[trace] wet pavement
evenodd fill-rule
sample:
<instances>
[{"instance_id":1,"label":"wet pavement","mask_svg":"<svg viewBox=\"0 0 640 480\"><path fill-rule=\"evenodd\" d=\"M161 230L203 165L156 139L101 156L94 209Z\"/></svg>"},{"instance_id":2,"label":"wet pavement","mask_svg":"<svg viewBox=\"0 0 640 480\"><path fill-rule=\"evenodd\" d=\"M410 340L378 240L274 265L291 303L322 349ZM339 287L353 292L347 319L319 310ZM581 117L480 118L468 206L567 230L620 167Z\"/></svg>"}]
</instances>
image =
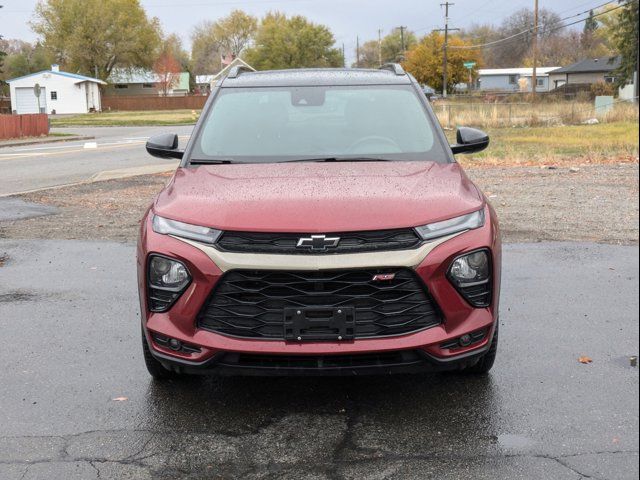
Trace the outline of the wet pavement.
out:
<instances>
[{"instance_id":1,"label":"wet pavement","mask_svg":"<svg viewBox=\"0 0 640 480\"><path fill-rule=\"evenodd\" d=\"M439 375L330 379L198 378L166 384L154 384L145 371L141 354L133 245L103 242L1 240L0 245L0 441L0 479L186 478L193 479L234 478L367 478L638 479L638 368L630 366L629 357L638 354L638 248L589 244L514 244L505 247L500 350L495 368L487 378ZM590 365L577 362L582 354L594 359Z\"/></svg>"}]
</instances>

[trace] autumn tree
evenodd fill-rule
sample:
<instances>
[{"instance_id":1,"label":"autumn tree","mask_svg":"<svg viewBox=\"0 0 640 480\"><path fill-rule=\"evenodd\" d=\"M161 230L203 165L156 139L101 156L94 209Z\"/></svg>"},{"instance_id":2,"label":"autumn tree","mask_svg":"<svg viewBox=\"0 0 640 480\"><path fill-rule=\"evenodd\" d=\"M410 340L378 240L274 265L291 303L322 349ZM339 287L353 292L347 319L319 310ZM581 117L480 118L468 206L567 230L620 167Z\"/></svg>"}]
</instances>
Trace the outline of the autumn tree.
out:
<instances>
[{"instance_id":1,"label":"autumn tree","mask_svg":"<svg viewBox=\"0 0 640 480\"><path fill-rule=\"evenodd\" d=\"M598 27L593 33L594 37L603 43L608 48L610 52L617 48L616 41L617 32L620 22L620 18L622 11L617 3L610 3L597 10L596 11Z\"/></svg>"},{"instance_id":2,"label":"autumn tree","mask_svg":"<svg viewBox=\"0 0 640 480\"><path fill-rule=\"evenodd\" d=\"M212 27L214 36L222 49L225 53L234 56L239 56L242 52L251 42L256 32L258 23L256 18L240 10L233 10L230 15L214 23Z\"/></svg>"},{"instance_id":3,"label":"autumn tree","mask_svg":"<svg viewBox=\"0 0 640 480\"><path fill-rule=\"evenodd\" d=\"M191 53L192 66L196 74L211 74L222 69L221 59L223 55L222 48L214 34L212 26L213 22L205 21L196 26L193 31L191 37L192 46Z\"/></svg>"},{"instance_id":4,"label":"autumn tree","mask_svg":"<svg viewBox=\"0 0 640 480\"><path fill-rule=\"evenodd\" d=\"M383 63L398 62L402 60L405 52L414 46L417 42L417 38L413 32L405 29L403 32L400 28L395 28L390 33L383 37L381 44L381 50ZM403 43L404 45L404 52L403 49Z\"/></svg>"},{"instance_id":5,"label":"autumn tree","mask_svg":"<svg viewBox=\"0 0 640 480\"><path fill-rule=\"evenodd\" d=\"M406 59L402 64L405 69L414 76L419 83L428 85L439 91L442 90L443 70L443 55L444 35L438 32L433 32L425 37L406 53ZM474 75L481 63L480 53L476 50L455 48L470 45L458 36L449 36L447 62L447 90L452 90L455 84L468 81L469 71L462 63L469 61L475 61L476 65L472 71Z\"/></svg>"},{"instance_id":6,"label":"autumn tree","mask_svg":"<svg viewBox=\"0 0 640 480\"><path fill-rule=\"evenodd\" d=\"M170 54L178 63L180 67L180 72L189 72L189 91L193 92L195 88L195 75L191 58L189 53L184 49L181 38L175 34L170 34L163 38L160 55L166 52Z\"/></svg>"},{"instance_id":7,"label":"autumn tree","mask_svg":"<svg viewBox=\"0 0 640 480\"><path fill-rule=\"evenodd\" d=\"M469 27L461 30L458 36L468 43L473 45L486 44L498 40L501 36L501 35L497 28L490 24L473 24ZM501 60L494 48L486 48L481 50L483 65L487 68L496 68L500 64Z\"/></svg>"},{"instance_id":8,"label":"autumn tree","mask_svg":"<svg viewBox=\"0 0 640 480\"><path fill-rule=\"evenodd\" d=\"M356 60L353 62L352 67L365 68L376 68L380 66L379 57L379 44L377 40L369 40L360 45L359 49L356 49Z\"/></svg>"},{"instance_id":9,"label":"autumn tree","mask_svg":"<svg viewBox=\"0 0 640 480\"><path fill-rule=\"evenodd\" d=\"M170 90L177 86L180 78L181 68L180 64L170 51L163 51L154 63L153 68L157 81L156 81L158 88L163 96L167 96Z\"/></svg>"},{"instance_id":10,"label":"autumn tree","mask_svg":"<svg viewBox=\"0 0 640 480\"><path fill-rule=\"evenodd\" d=\"M4 74L1 78L9 79L26 75L43 70L49 69L54 60L50 52L40 43L32 44L23 40L9 39L4 39L0 41L0 48L6 52L6 56L4 64Z\"/></svg>"},{"instance_id":11,"label":"autumn tree","mask_svg":"<svg viewBox=\"0 0 640 480\"><path fill-rule=\"evenodd\" d=\"M66 69L88 75L94 75L103 80L107 79L114 68L152 67L160 42L160 31L158 19L149 19L138 0L41 0L36 6L34 19L31 24L32 28L41 38L45 46Z\"/></svg>"},{"instance_id":12,"label":"autumn tree","mask_svg":"<svg viewBox=\"0 0 640 480\"><path fill-rule=\"evenodd\" d=\"M497 39L508 38L517 35L517 37L495 45L490 48L492 57L492 67L499 68L519 67L523 64L526 57L530 55L533 42L533 23L534 15L531 9L523 8L505 18L497 31ZM543 44L548 39L562 35L562 23L558 14L545 8L541 8L538 17L538 23L540 27L538 36L539 44Z\"/></svg>"},{"instance_id":13,"label":"autumn tree","mask_svg":"<svg viewBox=\"0 0 640 480\"><path fill-rule=\"evenodd\" d=\"M205 21L196 26L191 34L192 44L192 58L195 71L205 73L212 73L222 69L221 57L226 55L239 56L251 44L257 29L258 21L256 17L247 14L240 10L235 10L228 16L216 21Z\"/></svg>"},{"instance_id":14,"label":"autumn tree","mask_svg":"<svg viewBox=\"0 0 640 480\"><path fill-rule=\"evenodd\" d=\"M252 66L258 69L278 69L312 67L338 67L343 65L342 51L334 47L335 39L328 27L316 24L301 16L287 17L284 13L269 13L262 19L258 28L253 46L248 49L245 58Z\"/></svg>"},{"instance_id":15,"label":"autumn tree","mask_svg":"<svg viewBox=\"0 0 640 480\"><path fill-rule=\"evenodd\" d=\"M358 65L362 68L376 68L382 64L402 61L404 56L405 51L414 46L417 42L415 34L407 30L401 31L400 28L395 28L388 34L383 37L379 40L370 40L365 42L360 46L359 53L359 62L357 61L352 64L353 68ZM355 55L358 56L358 51Z\"/></svg>"},{"instance_id":16,"label":"autumn tree","mask_svg":"<svg viewBox=\"0 0 640 480\"><path fill-rule=\"evenodd\" d=\"M6 57L6 53L2 47L2 44L0 43L0 75L2 75L3 71L4 58ZM0 42L2 41L2 35L0 35ZM2 4L1 6L0 4L0 9L3 8ZM2 83L1 79L0 81L0 85Z\"/></svg>"}]
</instances>

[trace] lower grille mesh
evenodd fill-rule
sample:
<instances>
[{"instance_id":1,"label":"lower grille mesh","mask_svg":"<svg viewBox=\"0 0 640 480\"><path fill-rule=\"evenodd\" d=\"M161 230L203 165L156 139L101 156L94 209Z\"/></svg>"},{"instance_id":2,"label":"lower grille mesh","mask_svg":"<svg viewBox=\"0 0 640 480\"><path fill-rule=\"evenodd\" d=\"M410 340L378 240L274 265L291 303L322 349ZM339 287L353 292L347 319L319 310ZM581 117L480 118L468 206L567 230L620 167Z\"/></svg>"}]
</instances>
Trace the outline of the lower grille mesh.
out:
<instances>
[{"instance_id":1,"label":"lower grille mesh","mask_svg":"<svg viewBox=\"0 0 640 480\"><path fill-rule=\"evenodd\" d=\"M366 354L338 355L270 355L242 354L229 352L220 357L218 364L226 366L254 368L299 369L363 368L368 367L378 367L416 364L424 361L424 357L415 351L394 351Z\"/></svg>"},{"instance_id":2,"label":"lower grille mesh","mask_svg":"<svg viewBox=\"0 0 640 480\"><path fill-rule=\"evenodd\" d=\"M380 269L295 272L235 270L228 272L221 278L198 316L198 327L228 335L251 338L284 339L284 309L290 308L327 307L352 307L355 311L355 338L374 337L404 334L441 324L441 316L423 284L411 269ZM393 274L391 279L373 281L375 274Z\"/></svg>"}]
</instances>

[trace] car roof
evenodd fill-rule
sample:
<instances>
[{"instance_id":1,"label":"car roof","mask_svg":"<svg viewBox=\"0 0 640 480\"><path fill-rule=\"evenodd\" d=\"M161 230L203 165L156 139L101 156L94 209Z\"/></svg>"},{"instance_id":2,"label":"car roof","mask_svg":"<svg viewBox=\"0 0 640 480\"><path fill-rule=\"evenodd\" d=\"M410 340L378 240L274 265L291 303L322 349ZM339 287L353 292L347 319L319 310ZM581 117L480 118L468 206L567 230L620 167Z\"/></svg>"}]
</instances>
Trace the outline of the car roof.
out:
<instances>
[{"instance_id":1,"label":"car roof","mask_svg":"<svg viewBox=\"0 0 640 480\"><path fill-rule=\"evenodd\" d=\"M397 74L390 70L382 69L318 68L310 68L308 69L274 70L268 71L243 72L234 78L227 77L221 81L220 86L224 88L257 87L288 86L337 86L360 85L406 85L412 82L407 74Z\"/></svg>"}]
</instances>

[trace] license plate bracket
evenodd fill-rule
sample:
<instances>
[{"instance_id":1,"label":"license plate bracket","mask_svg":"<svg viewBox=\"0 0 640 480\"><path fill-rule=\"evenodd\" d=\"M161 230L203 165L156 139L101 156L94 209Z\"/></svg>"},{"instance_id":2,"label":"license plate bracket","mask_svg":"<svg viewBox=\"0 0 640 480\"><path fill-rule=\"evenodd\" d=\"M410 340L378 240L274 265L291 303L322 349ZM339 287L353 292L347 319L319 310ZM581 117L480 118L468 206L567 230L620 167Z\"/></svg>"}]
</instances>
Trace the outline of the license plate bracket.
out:
<instances>
[{"instance_id":1,"label":"license plate bracket","mask_svg":"<svg viewBox=\"0 0 640 480\"><path fill-rule=\"evenodd\" d=\"M352 340L355 335L355 309L351 307L309 307L305 308L284 308L284 338L288 341L335 341Z\"/></svg>"}]
</instances>

